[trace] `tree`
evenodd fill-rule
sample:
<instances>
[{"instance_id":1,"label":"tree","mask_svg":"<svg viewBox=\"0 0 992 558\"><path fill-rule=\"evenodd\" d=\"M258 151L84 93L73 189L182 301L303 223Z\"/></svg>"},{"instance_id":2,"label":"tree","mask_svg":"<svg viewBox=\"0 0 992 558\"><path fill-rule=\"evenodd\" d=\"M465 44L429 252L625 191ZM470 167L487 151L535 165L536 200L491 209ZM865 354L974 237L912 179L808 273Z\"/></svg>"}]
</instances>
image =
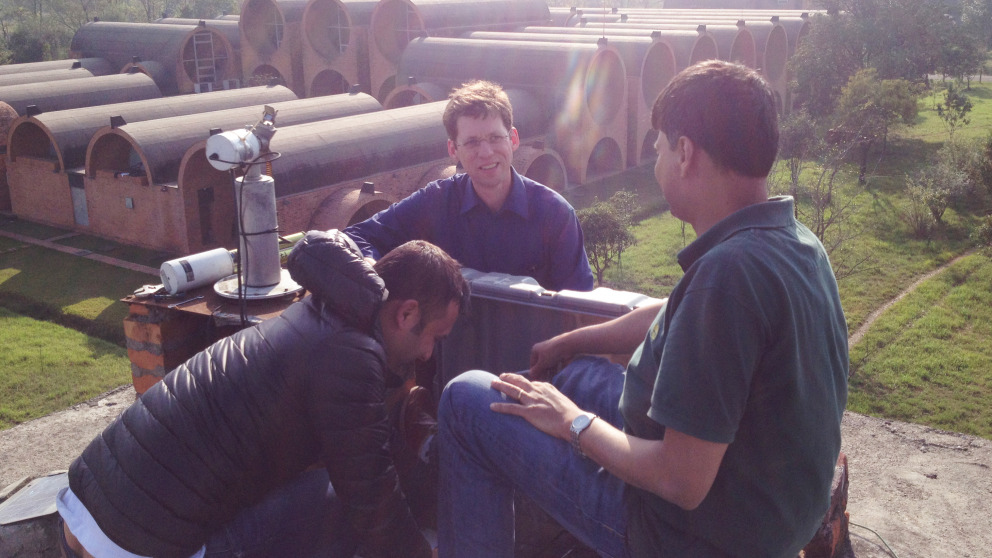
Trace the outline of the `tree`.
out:
<instances>
[{"instance_id":1,"label":"tree","mask_svg":"<svg viewBox=\"0 0 992 558\"><path fill-rule=\"evenodd\" d=\"M602 285L605 271L619 262L623 251L637 242L630 230L631 224L631 210L633 206L633 194L625 191L619 191L612 196L608 202L598 202L587 208L579 210L577 214L583 231L585 247L590 264L596 272L598 286Z\"/></svg>"},{"instance_id":2,"label":"tree","mask_svg":"<svg viewBox=\"0 0 992 558\"><path fill-rule=\"evenodd\" d=\"M935 225L931 214L928 209L926 201L927 195L926 189L910 180L907 185L908 202L904 210L900 213L900 217L909 227L914 237L918 239L930 239Z\"/></svg>"},{"instance_id":3,"label":"tree","mask_svg":"<svg viewBox=\"0 0 992 558\"><path fill-rule=\"evenodd\" d=\"M814 120L806 110L799 110L791 113L781 120L779 139L779 160L785 162L789 171L789 195L798 199L800 187L800 179L803 171L823 149L821 137L817 130Z\"/></svg>"},{"instance_id":4,"label":"tree","mask_svg":"<svg viewBox=\"0 0 992 558\"><path fill-rule=\"evenodd\" d=\"M72 38L76 31L91 15L95 15L109 6L109 0L4 0L0 5L0 31L11 63L27 62L66 58Z\"/></svg>"},{"instance_id":5,"label":"tree","mask_svg":"<svg viewBox=\"0 0 992 558\"><path fill-rule=\"evenodd\" d=\"M843 186L842 173L854 144L838 142L832 144L813 138L803 142L797 142L786 133L786 140L795 150L780 151L780 160L791 167L796 164L800 167L790 188L790 193L795 199L796 218L806 225L822 243L831 259L836 277L842 279L859 272L873 259L869 251L855 255L851 250L854 243L849 242L863 233L863 227L853 218L857 212L861 191L855 191L849 195L835 195ZM785 130L795 127L799 128L804 120L801 116L795 121L786 120ZM835 256L847 252L843 258ZM786 155L790 159L781 159Z\"/></svg>"},{"instance_id":6,"label":"tree","mask_svg":"<svg viewBox=\"0 0 992 558\"><path fill-rule=\"evenodd\" d=\"M989 54L984 45L983 34L977 33L970 30L963 25L956 25L958 32L950 34L946 41L942 46L940 54L939 69L943 76L949 76L958 81L966 83L966 89L970 89L970 76L979 73Z\"/></svg>"},{"instance_id":7,"label":"tree","mask_svg":"<svg viewBox=\"0 0 992 558\"><path fill-rule=\"evenodd\" d=\"M987 256L992 257L992 216L986 216L972 232L970 238L975 246L983 253Z\"/></svg>"},{"instance_id":8,"label":"tree","mask_svg":"<svg viewBox=\"0 0 992 558\"><path fill-rule=\"evenodd\" d=\"M903 79L913 83L926 83L928 74L937 69L942 45L951 42L957 30L946 3L941 0L823 0L830 15L815 16L812 20L809 33L798 46L790 65L795 77L794 90L797 103L806 107L814 118L820 118L830 113L844 86L857 71L866 68L876 68L878 79Z\"/></svg>"},{"instance_id":9,"label":"tree","mask_svg":"<svg viewBox=\"0 0 992 558\"><path fill-rule=\"evenodd\" d=\"M973 172L972 177L973 182L984 186L989 193L992 194L992 133L989 133L979 144L977 149L978 153L974 160L975 165L972 169Z\"/></svg>"},{"instance_id":10,"label":"tree","mask_svg":"<svg viewBox=\"0 0 992 558\"><path fill-rule=\"evenodd\" d=\"M960 6L960 21L962 29L960 33L979 39L982 50L986 51L992 48L992 28L988 24L992 16L992 0L962 0Z\"/></svg>"},{"instance_id":11,"label":"tree","mask_svg":"<svg viewBox=\"0 0 992 558\"><path fill-rule=\"evenodd\" d=\"M25 26L21 26L9 35L7 42L7 48L9 52L10 63L19 63L38 62L46 59L46 46L45 42L39 34L34 32Z\"/></svg>"},{"instance_id":12,"label":"tree","mask_svg":"<svg viewBox=\"0 0 992 558\"><path fill-rule=\"evenodd\" d=\"M935 163L924 167L908 178L908 192L911 200L926 207L934 224L939 226L943 223L942 218L947 208L955 201L966 195L970 186L967 175L949 158L945 156L940 158ZM924 230L919 227L915 227L917 236Z\"/></svg>"},{"instance_id":13,"label":"tree","mask_svg":"<svg viewBox=\"0 0 992 558\"><path fill-rule=\"evenodd\" d=\"M967 115L972 110L973 106L969 98L963 93L955 87L953 83L949 83L945 91L943 101L937 103L936 108L938 115L944 124L949 136L950 141L953 143L954 139L954 134L957 128L968 125L971 122Z\"/></svg>"},{"instance_id":14,"label":"tree","mask_svg":"<svg viewBox=\"0 0 992 558\"><path fill-rule=\"evenodd\" d=\"M215 18L226 13L232 13L237 10L238 5L234 0L189 0L180 5L178 9L178 13L179 17L200 19L208 19Z\"/></svg>"},{"instance_id":15,"label":"tree","mask_svg":"<svg viewBox=\"0 0 992 558\"><path fill-rule=\"evenodd\" d=\"M865 184L870 150L881 141L883 155L890 128L897 124L912 124L915 120L918 112L917 95L910 83L901 79L879 80L877 70L869 68L861 70L851 77L843 89L838 101L834 116L836 124L831 131L831 141L854 142L859 160L859 184Z\"/></svg>"},{"instance_id":16,"label":"tree","mask_svg":"<svg viewBox=\"0 0 992 558\"><path fill-rule=\"evenodd\" d=\"M810 32L797 46L796 51L789 63L791 73L795 76L792 85L796 104L804 109L815 120L829 115L833 110L836 99L851 76L864 66L864 43L856 38L857 32L849 18L839 15L816 15L811 19Z\"/></svg>"}]
</instances>

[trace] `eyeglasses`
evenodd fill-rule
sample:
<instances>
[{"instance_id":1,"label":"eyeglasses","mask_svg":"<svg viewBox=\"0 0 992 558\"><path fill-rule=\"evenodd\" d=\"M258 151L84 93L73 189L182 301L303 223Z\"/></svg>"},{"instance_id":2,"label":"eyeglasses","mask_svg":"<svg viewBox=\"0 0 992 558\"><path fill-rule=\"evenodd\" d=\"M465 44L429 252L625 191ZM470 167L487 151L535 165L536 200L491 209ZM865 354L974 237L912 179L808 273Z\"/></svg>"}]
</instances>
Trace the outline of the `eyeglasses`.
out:
<instances>
[{"instance_id":1,"label":"eyeglasses","mask_svg":"<svg viewBox=\"0 0 992 558\"><path fill-rule=\"evenodd\" d=\"M488 143L490 147L495 148L510 137L507 135L503 135L493 134L484 138L471 138L460 144L456 144L457 146L466 148L472 151L478 151L484 143Z\"/></svg>"}]
</instances>

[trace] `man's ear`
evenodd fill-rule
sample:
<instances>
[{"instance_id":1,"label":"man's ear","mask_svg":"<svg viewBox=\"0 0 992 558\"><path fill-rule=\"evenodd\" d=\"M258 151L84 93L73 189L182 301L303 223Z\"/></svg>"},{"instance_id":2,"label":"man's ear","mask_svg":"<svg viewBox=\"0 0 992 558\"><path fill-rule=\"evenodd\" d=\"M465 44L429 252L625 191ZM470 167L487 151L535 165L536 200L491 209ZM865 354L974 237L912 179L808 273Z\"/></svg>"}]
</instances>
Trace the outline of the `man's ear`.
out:
<instances>
[{"instance_id":1,"label":"man's ear","mask_svg":"<svg viewBox=\"0 0 992 558\"><path fill-rule=\"evenodd\" d=\"M395 322L398 329L406 331L411 330L419 324L421 316L418 300L412 299L400 301L396 308L394 316Z\"/></svg>"},{"instance_id":2,"label":"man's ear","mask_svg":"<svg viewBox=\"0 0 992 558\"><path fill-rule=\"evenodd\" d=\"M696 162L697 154L697 148L692 140L685 136L680 136L677 143L676 147L678 162L680 170L680 175L683 179L688 175L693 166Z\"/></svg>"},{"instance_id":3,"label":"man's ear","mask_svg":"<svg viewBox=\"0 0 992 558\"><path fill-rule=\"evenodd\" d=\"M453 160L458 161L457 151L457 147L454 141L448 138L447 142L447 146L449 155Z\"/></svg>"},{"instance_id":4,"label":"man's ear","mask_svg":"<svg viewBox=\"0 0 992 558\"><path fill-rule=\"evenodd\" d=\"M518 132L515 127L511 127L509 133L509 138L511 142L511 151L516 151L520 145L520 141Z\"/></svg>"}]
</instances>

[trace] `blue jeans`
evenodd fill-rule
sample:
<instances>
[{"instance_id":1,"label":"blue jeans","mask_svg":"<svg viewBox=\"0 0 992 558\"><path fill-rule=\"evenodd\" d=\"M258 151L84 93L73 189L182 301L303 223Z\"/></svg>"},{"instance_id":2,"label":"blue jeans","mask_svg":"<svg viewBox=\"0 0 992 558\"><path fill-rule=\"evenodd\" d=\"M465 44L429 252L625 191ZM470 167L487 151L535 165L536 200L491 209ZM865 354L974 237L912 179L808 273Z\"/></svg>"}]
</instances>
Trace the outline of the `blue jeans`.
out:
<instances>
[{"instance_id":1,"label":"blue jeans","mask_svg":"<svg viewBox=\"0 0 992 558\"><path fill-rule=\"evenodd\" d=\"M357 538L345 517L343 505L335 495L324 468L305 472L288 484L275 491L259 503L243 511L207 541L205 558L258 558L275 556L349 558L355 555Z\"/></svg>"},{"instance_id":2,"label":"blue jeans","mask_svg":"<svg viewBox=\"0 0 992 558\"><path fill-rule=\"evenodd\" d=\"M513 494L516 489L528 496L584 544L594 549L602 556L614 558L626 557L626 514L623 498L625 484L592 461L577 454L568 442L544 434L520 417L493 412L488 408L491 402L508 400L503 394L491 388L492 374L476 370L462 374L450 382L442 394L439 411L440 482L438 530L440 558L512 558L514 546ZM572 362L555 377L552 383L581 407L620 428L619 399L624 379L623 368L600 358L584 357Z\"/></svg>"}]
</instances>

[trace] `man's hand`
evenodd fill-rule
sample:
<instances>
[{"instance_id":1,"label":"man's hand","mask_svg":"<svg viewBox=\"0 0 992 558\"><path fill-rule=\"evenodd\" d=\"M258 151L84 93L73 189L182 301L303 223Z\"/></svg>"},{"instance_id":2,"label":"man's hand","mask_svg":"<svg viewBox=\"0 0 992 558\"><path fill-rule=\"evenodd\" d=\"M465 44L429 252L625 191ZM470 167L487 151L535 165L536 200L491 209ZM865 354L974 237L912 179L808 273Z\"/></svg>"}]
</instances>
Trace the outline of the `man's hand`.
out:
<instances>
[{"instance_id":1,"label":"man's hand","mask_svg":"<svg viewBox=\"0 0 992 558\"><path fill-rule=\"evenodd\" d=\"M548 381L567 364L568 360L575 356L566 347L560 336L534 344L530 356L530 378L539 381Z\"/></svg>"},{"instance_id":2,"label":"man's hand","mask_svg":"<svg viewBox=\"0 0 992 558\"><path fill-rule=\"evenodd\" d=\"M582 412L580 408L552 385L548 383L531 381L521 375L510 373L503 373L491 383L492 388L505 394L518 403L492 403L490 407L492 411L519 416L525 419L538 429L550 435L566 440L570 440L570 427L572 420Z\"/></svg>"},{"instance_id":3,"label":"man's hand","mask_svg":"<svg viewBox=\"0 0 992 558\"><path fill-rule=\"evenodd\" d=\"M604 420L597 420L582 434L582 450L585 455L627 483L651 492L687 510L696 508L707 495L714 481L728 444L705 441L667 427L664 440L651 440L634 437L617 429ZM531 381L517 374L505 373L492 381L491 386L518 403L500 402L489 405L493 411L520 416L545 433L569 442L571 421L583 411L550 383Z\"/></svg>"},{"instance_id":4,"label":"man's hand","mask_svg":"<svg viewBox=\"0 0 992 558\"><path fill-rule=\"evenodd\" d=\"M657 316L667 303L667 299L662 299L640 307L624 315L609 321L584 327L563 333L548 340L536 344L532 347L530 359L530 377L535 380L547 381L578 354L616 354L620 355L632 353L643 341L646 333Z\"/></svg>"}]
</instances>

